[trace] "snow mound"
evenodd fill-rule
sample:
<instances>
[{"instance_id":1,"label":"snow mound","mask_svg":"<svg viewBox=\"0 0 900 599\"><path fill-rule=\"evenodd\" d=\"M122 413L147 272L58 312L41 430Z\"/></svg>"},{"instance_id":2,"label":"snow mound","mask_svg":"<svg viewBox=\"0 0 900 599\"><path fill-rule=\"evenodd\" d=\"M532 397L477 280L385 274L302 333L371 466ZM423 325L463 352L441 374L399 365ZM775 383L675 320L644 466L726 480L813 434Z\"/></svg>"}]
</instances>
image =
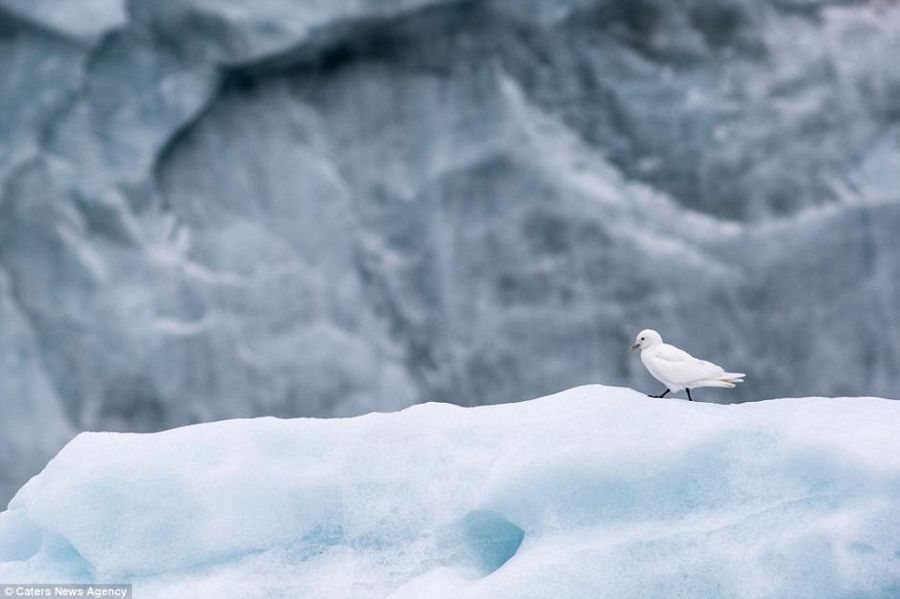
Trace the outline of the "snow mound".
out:
<instances>
[{"instance_id":1,"label":"snow mound","mask_svg":"<svg viewBox=\"0 0 900 599\"><path fill-rule=\"evenodd\" d=\"M628 389L589 385L525 403L472 408L427 403L396 413L327 420L266 418L202 424L154 434L83 433L66 446L43 472L23 487L0 517L0 581L64 581L133 582L140 597L384 597L399 598L798 597L898 597L900 587L900 402L873 398L805 398L730 405L652 399Z\"/></svg>"}]
</instances>

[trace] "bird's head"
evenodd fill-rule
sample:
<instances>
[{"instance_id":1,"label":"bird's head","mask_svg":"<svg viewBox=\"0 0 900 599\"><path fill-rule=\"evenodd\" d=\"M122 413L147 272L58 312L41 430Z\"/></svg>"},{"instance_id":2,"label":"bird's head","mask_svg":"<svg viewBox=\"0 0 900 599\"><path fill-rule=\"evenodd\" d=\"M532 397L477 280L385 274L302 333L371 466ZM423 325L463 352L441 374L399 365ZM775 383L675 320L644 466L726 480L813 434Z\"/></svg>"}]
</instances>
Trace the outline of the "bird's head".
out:
<instances>
[{"instance_id":1,"label":"bird's head","mask_svg":"<svg viewBox=\"0 0 900 599\"><path fill-rule=\"evenodd\" d=\"M642 350L656 345L662 343L662 339L660 335L657 331L650 329L646 329L639 332L630 348L631 351L638 349Z\"/></svg>"}]
</instances>

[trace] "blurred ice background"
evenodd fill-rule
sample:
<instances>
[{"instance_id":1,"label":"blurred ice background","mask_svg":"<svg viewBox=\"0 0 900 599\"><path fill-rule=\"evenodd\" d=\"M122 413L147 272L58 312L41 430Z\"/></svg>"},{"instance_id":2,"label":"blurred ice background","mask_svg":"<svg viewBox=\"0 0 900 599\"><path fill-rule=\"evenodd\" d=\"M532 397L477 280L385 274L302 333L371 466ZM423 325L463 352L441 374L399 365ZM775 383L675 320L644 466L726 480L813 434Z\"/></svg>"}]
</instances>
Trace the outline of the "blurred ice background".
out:
<instances>
[{"instance_id":1,"label":"blurred ice background","mask_svg":"<svg viewBox=\"0 0 900 599\"><path fill-rule=\"evenodd\" d=\"M883 0L0 0L0 503L78 430L147 431L237 415L342 416L436 400L466 405L521 400L590 381L658 390L625 346L640 327L656 327L672 342L749 375L736 392L707 392L710 401L743 401L791 395L898 395L900 335L900 5Z\"/></svg>"}]
</instances>

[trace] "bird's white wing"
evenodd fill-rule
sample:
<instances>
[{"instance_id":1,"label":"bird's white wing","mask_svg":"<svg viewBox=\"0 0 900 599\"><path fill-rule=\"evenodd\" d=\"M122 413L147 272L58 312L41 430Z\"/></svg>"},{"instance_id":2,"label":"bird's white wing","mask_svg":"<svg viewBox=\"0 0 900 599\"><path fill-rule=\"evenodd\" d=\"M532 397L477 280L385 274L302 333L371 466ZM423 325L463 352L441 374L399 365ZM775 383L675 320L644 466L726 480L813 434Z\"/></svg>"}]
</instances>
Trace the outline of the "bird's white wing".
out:
<instances>
[{"instance_id":1,"label":"bird's white wing","mask_svg":"<svg viewBox=\"0 0 900 599\"><path fill-rule=\"evenodd\" d=\"M713 363L695 358L685 351L664 343L653 355L653 367L660 375L672 383L681 384L687 384L721 375L725 370Z\"/></svg>"}]
</instances>

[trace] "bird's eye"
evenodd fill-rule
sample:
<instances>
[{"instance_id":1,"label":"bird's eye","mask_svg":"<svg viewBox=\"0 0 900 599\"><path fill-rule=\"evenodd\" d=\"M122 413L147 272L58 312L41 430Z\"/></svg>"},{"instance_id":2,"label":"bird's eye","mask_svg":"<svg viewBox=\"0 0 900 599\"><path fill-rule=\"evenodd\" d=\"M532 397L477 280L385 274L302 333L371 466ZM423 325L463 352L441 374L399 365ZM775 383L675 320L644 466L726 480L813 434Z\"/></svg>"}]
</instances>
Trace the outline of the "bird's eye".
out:
<instances>
[{"instance_id":1,"label":"bird's eye","mask_svg":"<svg viewBox=\"0 0 900 599\"><path fill-rule=\"evenodd\" d=\"M641 337L640 340L643 341L644 339L644 337Z\"/></svg>"}]
</instances>

